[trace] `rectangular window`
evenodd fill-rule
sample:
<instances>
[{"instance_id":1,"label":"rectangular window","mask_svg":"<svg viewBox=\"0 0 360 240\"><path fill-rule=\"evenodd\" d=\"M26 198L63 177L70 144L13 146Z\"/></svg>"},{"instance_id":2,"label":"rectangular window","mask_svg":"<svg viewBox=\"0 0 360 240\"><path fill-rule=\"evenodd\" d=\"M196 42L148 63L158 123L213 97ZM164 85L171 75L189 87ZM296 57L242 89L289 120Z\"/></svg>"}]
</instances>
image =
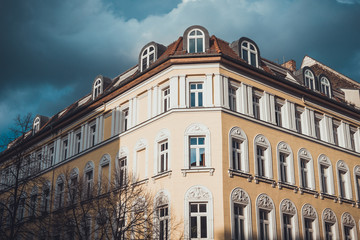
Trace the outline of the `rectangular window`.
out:
<instances>
[{"instance_id":1,"label":"rectangular window","mask_svg":"<svg viewBox=\"0 0 360 240\"><path fill-rule=\"evenodd\" d=\"M315 136L318 140L319 139L321 138L320 131L320 122L322 119L320 117L316 116L317 115L319 115L315 113L315 120L314 118L315 128Z\"/></svg>"},{"instance_id":2,"label":"rectangular window","mask_svg":"<svg viewBox=\"0 0 360 240\"><path fill-rule=\"evenodd\" d=\"M159 144L160 159L159 160L159 169L158 169L160 173L163 172L168 171L168 141L166 141Z\"/></svg>"},{"instance_id":3,"label":"rectangular window","mask_svg":"<svg viewBox=\"0 0 360 240\"><path fill-rule=\"evenodd\" d=\"M259 119L260 119L260 97L255 95L253 92L253 110L254 118Z\"/></svg>"},{"instance_id":4,"label":"rectangular window","mask_svg":"<svg viewBox=\"0 0 360 240\"><path fill-rule=\"evenodd\" d=\"M123 124L122 128L123 126L123 131L124 131L128 130L129 118L129 109L127 108L122 111L123 117Z\"/></svg>"},{"instance_id":5,"label":"rectangular window","mask_svg":"<svg viewBox=\"0 0 360 240\"><path fill-rule=\"evenodd\" d=\"M281 174L280 178L281 182L288 182L287 175L287 164L288 166L286 159L287 161L287 155L283 153L279 153L280 163L280 176Z\"/></svg>"},{"instance_id":6,"label":"rectangular window","mask_svg":"<svg viewBox=\"0 0 360 240\"><path fill-rule=\"evenodd\" d=\"M81 149L81 132L77 132L79 133L76 133L75 138L75 154L76 154L80 153Z\"/></svg>"},{"instance_id":7,"label":"rectangular window","mask_svg":"<svg viewBox=\"0 0 360 240\"><path fill-rule=\"evenodd\" d=\"M346 172L339 170L339 179L340 195L341 197L346 198Z\"/></svg>"},{"instance_id":8,"label":"rectangular window","mask_svg":"<svg viewBox=\"0 0 360 240\"><path fill-rule=\"evenodd\" d=\"M170 88L168 87L162 90L162 111L165 112L169 110L170 108Z\"/></svg>"},{"instance_id":9,"label":"rectangular window","mask_svg":"<svg viewBox=\"0 0 360 240\"><path fill-rule=\"evenodd\" d=\"M345 240L352 240L353 239L351 235L351 232L352 228L347 226L344 226L344 230Z\"/></svg>"},{"instance_id":10,"label":"rectangular window","mask_svg":"<svg viewBox=\"0 0 360 240\"><path fill-rule=\"evenodd\" d=\"M205 137L190 137L190 166L193 167L201 167L205 166Z\"/></svg>"},{"instance_id":11,"label":"rectangular window","mask_svg":"<svg viewBox=\"0 0 360 240\"><path fill-rule=\"evenodd\" d=\"M327 193L328 193L328 177L327 172L328 174L328 167L323 165L320 165L321 182L322 188L322 192Z\"/></svg>"},{"instance_id":12,"label":"rectangular window","mask_svg":"<svg viewBox=\"0 0 360 240\"><path fill-rule=\"evenodd\" d=\"M142 59L142 70L145 70L147 67L147 58L146 57Z\"/></svg>"},{"instance_id":13,"label":"rectangular window","mask_svg":"<svg viewBox=\"0 0 360 240\"><path fill-rule=\"evenodd\" d=\"M78 176L76 175L77 176L73 176L70 180L69 195L70 201L73 205L75 203L77 195L78 183Z\"/></svg>"},{"instance_id":14,"label":"rectangular window","mask_svg":"<svg viewBox=\"0 0 360 240\"><path fill-rule=\"evenodd\" d=\"M292 216L287 214L283 214L283 229L284 233L283 231L284 239L287 240L292 240Z\"/></svg>"},{"instance_id":15,"label":"rectangular window","mask_svg":"<svg viewBox=\"0 0 360 240\"><path fill-rule=\"evenodd\" d=\"M265 157L264 152L265 154L265 149L261 147L257 146L257 158L258 172L258 176L266 177L265 176Z\"/></svg>"},{"instance_id":16,"label":"rectangular window","mask_svg":"<svg viewBox=\"0 0 360 240\"><path fill-rule=\"evenodd\" d=\"M302 133L301 119L301 115L303 112L303 110L301 108L297 107L296 106L295 113L295 119L296 129L298 133Z\"/></svg>"},{"instance_id":17,"label":"rectangular window","mask_svg":"<svg viewBox=\"0 0 360 240\"><path fill-rule=\"evenodd\" d=\"M334 143L335 145L339 145L339 139L338 130L340 123L338 124L334 122L336 121L333 121L333 135Z\"/></svg>"},{"instance_id":18,"label":"rectangular window","mask_svg":"<svg viewBox=\"0 0 360 240\"><path fill-rule=\"evenodd\" d=\"M58 209L62 207L63 205L63 200L64 188L64 184L63 182L59 182L57 185L57 207Z\"/></svg>"},{"instance_id":19,"label":"rectangular window","mask_svg":"<svg viewBox=\"0 0 360 240\"><path fill-rule=\"evenodd\" d=\"M325 222L325 240L333 240L334 238L333 228L333 224L328 222Z\"/></svg>"},{"instance_id":20,"label":"rectangular window","mask_svg":"<svg viewBox=\"0 0 360 240\"><path fill-rule=\"evenodd\" d=\"M352 126L350 126L350 148L355 151L355 138L356 128Z\"/></svg>"},{"instance_id":21,"label":"rectangular window","mask_svg":"<svg viewBox=\"0 0 360 240\"><path fill-rule=\"evenodd\" d=\"M313 235L314 231L313 226L313 220L311 219L306 218L304 219L305 231L305 240L313 240Z\"/></svg>"},{"instance_id":22,"label":"rectangular window","mask_svg":"<svg viewBox=\"0 0 360 240\"><path fill-rule=\"evenodd\" d=\"M356 182L357 196L358 201L360 201L360 176L358 175L357 174L355 178Z\"/></svg>"},{"instance_id":23,"label":"rectangular window","mask_svg":"<svg viewBox=\"0 0 360 240\"><path fill-rule=\"evenodd\" d=\"M54 147L53 145L49 147L49 151L48 155L49 153L49 158L48 163L49 165L47 166L52 166L54 163L55 152L54 151Z\"/></svg>"},{"instance_id":24,"label":"rectangular window","mask_svg":"<svg viewBox=\"0 0 360 240\"><path fill-rule=\"evenodd\" d=\"M90 130L89 137L90 138L89 147L90 147L94 146L96 142L95 143L96 139L95 141L96 137L96 124L92 124L94 125L90 126Z\"/></svg>"},{"instance_id":25,"label":"rectangular window","mask_svg":"<svg viewBox=\"0 0 360 240\"><path fill-rule=\"evenodd\" d=\"M242 157L241 146L242 142L240 140L236 139L232 139L232 157L233 169L237 170L241 170L241 155Z\"/></svg>"},{"instance_id":26,"label":"rectangular window","mask_svg":"<svg viewBox=\"0 0 360 240\"><path fill-rule=\"evenodd\" d=\"M50 190L49 188L45 188L43 191L42 202L42 213L44 214L49 212L50 195Z\"/></svg>"},{"instance_id":27,"label":"rectangular window","mask_svg":"<svg viewBox=\"0 0 360 240\"><path fill-rule=\"evenodd\" d=\"M17 219L18 221L22 221L24 219L25 207L25 199L26 201L25 197L21 197L19 200L18 204L17 215Z\"/></svg>"},{"instance_id":28,"label":"rectangular window","mask_svg":"<svg viewBox=\"0 0 360 240\"><path fill-rule=\"evenodd\" d=\"M127 161L126 157L119 159L119 186L121 187L126 185L127 169Z\"/></svg>"},{"instance_id":29,"label":"rectangular window","mask_svg":"<svg viewBox=\"0 0 360 240\"><path fill-rule=\"evenodd\" d=\"M191 239L207 238L207 204L205 203L190 203L190 235Z\"/></svg>"},{"instance_id":30,"label":"rectangular window","mask_svg":"<svg viewBox=\"0 0 360 240\"><path fill-rule=\"evenodd\" d=\"M30 217L34 217L36 212L37 198L37 194L32 194L30 198L29 214Z\"/></svg>"},{"instance_id":31,"label":"rectangular window","mask_svg":"<svg viewBox=\"0 0 360 240\"><path fill-rule=\"evenodd\" d=\"M230 86L229 89L229 104L230 110L235 111L236 111L237 106L236 103L236 94L237 88L233 86Z\"/></svg>"},{"instance_id":32,"label":"rectangular window","mask_svg":"<svg viewBox=\"0 0 360 240\"><path fill-rule=\"evenodd\" d=\"M169 221L168 206L163 206L158 208L159 232L159 240L168 240L169 225Z\"/></svg>"},{"instance_id":33,"label":"rectangular window","mask_svg":"<svg viewBox=\"0 0 360 240\"><path fill-rule=\"evenodd\" d=\"M234 230L235 236L235 240L241 240L245 239L245 225L244 206L239 204L234 203L234 225L235 229Z\"/></svg>"},{"instance_id":34,"label":"rectangular window","mask_svg":"<svg viewBox=\"0 0 360 240\"><path fill-rule=\"evenodd\" d=\"M308 161L305 159L300 159L301 171L301 176L302 186L303 188L307 188L309 187L308 172Z\"/></svg>"},{"instance_id":35,"label":"rectangular window","mask_svg":"<svg viewBox=\"0 0 360 240\"><path fill-rule=\"evenodd\" d=\"M66 139L67 140L63 140L62 145L62 159L64 160L68 158L68 140Z\"/></svg>"},{"instance_id":36,"label":"rectangular window","mask_svg":"<svg viewBox=\"0 0 360 240\"><path fill-rule=\"evenodd\" d=\"M190 83L190 107L202 107L203 105L203 84L201 83Z\"/></svg>"},{"instance_id":37,"label":"rectangular window","mask_svg":"<svg viewBox=\"0 0 360 240\"><path fill-rule=\"evenodd\" d=\"M269 227L270 225L269 216L269 212L265 210L261 209L259 210L260 228L260 239L263 240L269 240L270 238L270 231Z\"/></svg>"},{"instance_id":38,"label":"rectangular window","mask_svg":"<svg viewBox=\"0 0 360 240\"><path fill-rule=\"evenodd\" d=\"M275 115L276 125L281 127L282 125L282 113L281 111L284 104L284 102L282 100L278 99L276 99L275 104Z\"/></svg>"},{"instance_id":39,"label":"rectangular window","mask_svg":"<svg viewBox=\"0 0 360 240\"><path fill-rule=\"evenodd\" d=\"M93 176L93 172L92 170L87 172L86 173L86 195L85 197L89 199L90 197L91 199L92 193L92 184Z\"/></svg>"}]
</instances>

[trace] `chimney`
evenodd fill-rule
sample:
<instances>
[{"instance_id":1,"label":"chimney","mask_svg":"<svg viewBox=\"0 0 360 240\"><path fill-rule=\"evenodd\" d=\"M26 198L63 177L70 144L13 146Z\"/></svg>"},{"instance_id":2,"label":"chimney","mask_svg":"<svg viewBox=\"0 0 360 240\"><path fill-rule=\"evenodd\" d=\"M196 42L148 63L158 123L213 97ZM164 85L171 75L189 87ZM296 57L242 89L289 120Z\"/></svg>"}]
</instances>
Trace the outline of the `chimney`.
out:
<instances>
[{"instance_id":1,"label":"chimney","mask_svg":"<svg viewBox=\"0 0 360 240\"><path fill-rule=\"evenodd\" d=\"M282 66L293 72L296 71L296 64L295 60L290 60L286 62L281 65Z\"/></svg>"}]
</instances>

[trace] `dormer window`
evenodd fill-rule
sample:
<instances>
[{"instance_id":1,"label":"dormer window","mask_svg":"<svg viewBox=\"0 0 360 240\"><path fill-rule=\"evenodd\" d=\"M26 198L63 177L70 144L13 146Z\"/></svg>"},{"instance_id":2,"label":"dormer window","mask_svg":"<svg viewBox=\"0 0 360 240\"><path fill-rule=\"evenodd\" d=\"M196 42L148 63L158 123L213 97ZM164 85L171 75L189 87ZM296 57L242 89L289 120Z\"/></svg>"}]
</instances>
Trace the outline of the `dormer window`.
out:
<instances>
[{"instance_id":1,"label":"dormer window","mask_svg":"<svg viewBox=\"0 0 360 240\"><path fill-rule=\"evenodd\" d=\"M147 47L143 52L141 58L141 71L143 71L149 67L151 63L153 63L155 59L155 47L151 45L152 46Z\"/></svg>"},{"instance_id":2,"label":"dormer window","mask_svg":"<svg viewBox=\"0 0 360 240\"><path fill-rule=\"evenodd\" d=\"M94 84L93 91L93 99L96 99L102 92L102 82L100 78L96 80Z\"/></svg>"},{"instance_id":3,"label":"dormer window","mask_svg":"<svg viewBox=\"0 0 360 240\"><path fill-rule=\"evenodd\" d=\"M254 44L251 43L247 41L243 41L241 44L241 58L243 59L249 64L255 67L258 67L258 53L257 49Z\"/></svg>"},{"instance_id":4,"label":"dormer window","mask_svg":"<svg viewBox=\"0 0 360 240\"><path fill-rule=\"evenodd\" d=\"M195 53L204 52L204 33L199 29L195 29L191 31L188 36L188 52L191 53Z\"/></svg>"},{"instance_id":5,"label":"dormer window","mask_svg":"<svg viewBox=\"0 0 360 240\"><path fill-rule=\"evenodd\" d=\"M35 133L39 131L40 127L40 117L36 117L33 124L33 133Z\"/></svg>"},{"instance_id":6,"label":"dormer window","mask_svg":"<svg viewBox=\"0 0 360 240\"><path fill-rule=\"evenodd\" d=\"M329 80L325 77L321 77L320 82L320 91L329 97L331 97L330 90L331 89L330 86Z\"/></svg>"},{"instance_id":7,"label":"dormer window","mask_svg":"<svg viewBox=\"0 0 360 240\"><path fill-rule=\"evenodd\" d=\"M305 86L311 89L311 90L315 90L315 78L313 73L308 68L306 71L305 69L304 76L304 82Z\"/></svg>"}]
</instances>

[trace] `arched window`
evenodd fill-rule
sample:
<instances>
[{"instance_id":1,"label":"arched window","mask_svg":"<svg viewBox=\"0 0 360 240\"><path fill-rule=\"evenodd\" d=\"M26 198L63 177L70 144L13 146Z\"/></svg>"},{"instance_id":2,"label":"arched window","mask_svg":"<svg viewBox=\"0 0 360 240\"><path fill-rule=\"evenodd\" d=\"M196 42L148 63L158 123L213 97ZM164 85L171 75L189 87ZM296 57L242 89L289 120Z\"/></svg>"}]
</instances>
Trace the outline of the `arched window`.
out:
<instances>
[{"instance_id":1,"label":"arched window","mask_svg":"<svg viewBox=\"0 0 360 240\"><path fill-rule=\"evenodd\" d=\"M231 170L240 171L248 173L249 171L248 150L248 142L247 137L244 131L238 127L234 127L230 130L229 143L229 158L230 168Z\"/></svg>"},{"instance_id":2,"label":"arched window","mask_svg":"<svg viewBox=\"0 0 360 240\"><path fill-rule=\"evenodd\" d=\"M354 176L355 184L356 192L355 190L356 194L358 203L360 203L360 165L358 165L354 167Z\"/></svg>"},{"instance_id":3,"label":"arched window","mask_svg":"<svg viewBox=\"0 0 360 240\"><path fill-rule=\"evenodd\" d=\"M51 187L49 186L51 185L49 181L47 181L43 184L42 189L42 196L41 209L42 215L46 215L50 210L50 200L51 196L50 191Z\"/></svg>"},{"instance_id":4,"label":"arched window","mask_svg":"<svg viewBox=\"0 0 360 240\"><path fill-rule=\"evenodd\" d=\"M288 144L284 142L280 142L277 147L278 170L278 180L283 183L286 183L294 185L295 184L294 171L293 155L292 150Z\"/></svg>"},{"instance_id":5,"label":"arched window","mask_svg":"<svg viewBox=\"0 0 360 240\"><path fill-rule=\"evenodd\" d=\"M162 129L157 135L156 137L154 150L154 159L156 159L154 162L154 175L160 174L168 172L171 168L170 163L170 145L169 143L170 133L168 129Z\"/></svg>"},{"instance_id":6,"label":"arched window","mask_svg":"<svg viewBox=\"0 0 360 240\"><path fill-rule=\"evenodd\" d=\"M68 182L68 195L69 203L72 204L73 204L77 201L79 188L79 169L77 168L73 168L70 173L70 178Z\"/></svg>"},{"instance_id":7,"label":"arched window","mask_svg":"<svg viewBox=\"0 0 360 240\"><path fill-rule=\"evenodd\" d=\"M119 151L117 155L117 159L115 163L116 165L116 169L117 169L115 177L116 179L116 183L117 183L119 187L125 186L127 183L128 178L127 177L128 173L127 168L128 163L127 162L127 158L129 154L128 148L125 146L121 146Z\"/></svg>"},{"instance_id":8,"label":"arched window","mask_svg":"<svg viewBox=\"0 0 360 240\"><path fill-rule=\"evenodd\" d=\"M308 150L307 150L303 148L299 150L298 155L299 173L300 181L300 185L302 189L306 189L315 190L314 168L313 163L313 159L311 155Z\"/></svg>"},{"instance_id":9,"label":"arched window","mask_svg":"<svg viewBox=\"0 0 360 240\"><path fill-rule=\"evenodd\" d=\"M343 239L346 240L357 240L357 233L356 224L354 219L351 214L350 214L346 212L344 213L343 213L341 218L342 226L342 231Z\"/></svg>"},{"instance_id":10,"label":"arched window","mask_svg":"<svg viewBox=\"0 0 360 240\"><path fill-rule=\"evenodd\" d=\"M329 81L326 77L322 76L324 77L321 77L320 82L320 91L329 97L331 97L331 89Z\"/></svg>"},{"instance_id":11,"label":"arched window","mask_svg":"<svg viewBox=\"0 0 360 240\"><path fill-rule=\"evenodd\" d=\"M315 79L314 75L311 70L307 69L306 69L304 73L304 82L305 86L311 89L311 90L315 90Z\"/></svg>"},{"instance_id":12,"label":"arched window","mask_svg":"<svg viewBox=\"0 0 360 240\"><path fill-rule=\"evenodd\" d=\"M146 179L148 176L148 143L146 139L142 138L136 142L134 149L133 168L132 172L135 178L137 178L140 180Z\"/></svg>"},{"instance_id":13,"label":"arched window","mask_svg":"<svg viewBox=\"0 0 360 240\"><path fill-rule=\"evenodd\" d=\"M263 193L258 196L256 202L256 211L258 238L261 239L271 239L269 240L277 239L276 230L276 222L274 204L271 198L267 195Z\"/></svg>"},{"instance_id":14,"label":"arched window","mask_svg":"<svg viewBox=\"0 0 360 240\"><path fill-rule=\"evenodd\" d=\"M100 162L99 167L98 180L99 188L98 190L99 194L107 192L110 188L111 174L111 158L109 154L104 154L101 159Z\"/></svg>"},{"instance_id":15,"label":"arched window","mask_svg":"<svg viewBox=\"0 0 360 240\"><path fill-rule=\"evenodd\" d=\"M335 194L334 185L333 171L331 162L327 156L323 154L321 154L318 158L319 181L320 185L320 189L321 193L334 195Z\"/></svg>"},{"instance_id":16,"label":"arched window","mask_svg":"<svg viewBox=\"0 0 360 240\"><path fill-rule=\"evenodd\" d=\"M33 124L33 133L35 133L39 131L40 127L40 117L36 117Z\"/></svg>"},{"instance_id":17,"label":"arched window","mask_svg":"<svg viewBox=\"0 0 360 240\"><path fill-rule=\"evenodd\" d=\"M251 204L250 199L247 193L243 189L239 188L235 188L231 193L230 199L231 203L231 221L232 235L232 239L236 240L245 239L252 239L252 231L251 208Z\"/></svg>"},{"instance_id":18,"label":"arched window","mask_svg":"<svg viewBox=\"0 0 360 240\"><path fill-rule=\"evenodd\" d=\"M255 160L254 158L255 166L255 172L257 177L273 178L272 167L271 147L270 143L266 137L260 134L255 137L254 142L254 152Z\"/></svg>"},{"instance_id":19,"label":"arched window","mask_svg":"<svg viewBox=\"0 0 360 240\"><path fill-rule=\"evenodd\" d=\"M312 239L320 239L319 224L317 212L313 206L309 204L305 204L302 208L302 227L304 238L305 239L307 240Z\"/></svg>"},{"instance_id":20,"label":"arched window","mask_svg":"<svg viewBox=\"0 0 360 240\"><path fill-rule=\"evenodd\" d=\"M154 225L155 229L154 234L154 239L161 239L165 240L170 239L170 225L171 227L170 220L170 199L168 191L164 190L161 190L156 194L155 199L155 206L154 206L156 210L154 216Z\"/></svg>"},{"instance_id":21,"label":"arched window","mask_svg":"<svg viewBox=\"0 0 360 240\"><path fill-rule=\"evenodd\" d=\"M255 67L258 67L258 52L256 46L248 41L243 41L241 44L241 58L243 59L249 64Z\"/></svg>"},{"instance_id":22,"label":"arched window","mask_svg":"<svg viewBox=\"0 0 360 240\"><path fill-rule=\"evenodd\" d=\"M336 215L335 214L331 209L327 208L325 209L324 209L322 214L323 224L323 228L324 238L327 239L339 239L339 232Z\"/></svg>"},{"instance_id":23,"label":"arched window","mask_svg":"<svg viewBox=\"0 0 360 240\"><path fill-rule=\"evenodd\" d=\"M352 193L350 177L350 173L349 169L347 165L343 160L339 160L337 163L337 169L338 185L338 189L339 195L341 198L352 199Z\"/></svg>"},{"instance_id":24,"label":"arched window","mask_svg":"<svg viewBox=\"0 0 360 240\"><path fill-rule=\"evenodd\" d=\"M54 203L55 205L55 209L60 209L65 206L64 202L65 186L65 178L63 175L59 175L56 181L55 192L55 199Z\"/></svg>"},{"instance_id":25,"label":"arched window","mask_svg":"<svg viewBox=\"0 0 360 240\"><path fill-rule=\"evenodd\" d=\"M202 30L198 29L194 29L188 33L188 52L191 53L195 53L204 52L205 42L205 38L204 33Z\"/></svg>"},{"instance_id":26,"label":"arched window","mask_svg":"<svg viewBox=\"0 0 360 240\"><path fill-rule=\"evenodd\" d=\"M185 211L184 216L184 220L185 232L184 230L185 239L214 239L213 218L213 200L212 193L204 186L197 185L192 187L186 192L185 196L184 207Z\"/></svg>"},{"instance_id":27,"label":"arched window","mask_svg":"<svg viewBox=\"0 0 360 240\"><path fill-rule=\"evenodd\" d=\"M29 212L28 214L30 218L36 216L37 211L38 195L38 187L36 186L34 186L30 194L30 195Z\"/></svg>"},{"instance_id":28,"label":"arched window","mask_svg":"<svg viewBox=\"0 0 360 240\"><path fill-rule=\"evenodd\" d=\"M284 199L280 204L280 220L282 232L282 239L299 239L298 222L297 212L296 208L294 204L291 200L287 199Z\"/></svg>"},{"instance_id":29,"label":"arched window","mask_svg":"<svg viewBox=\"0 0 360 240\"><path fill-rule=\"evenodd\" d=\"M84 171L84 181L83 194L82 194L85 199L90 199L93 195L93 190L94 172L94 163L91 161L90 161L86 163Z\"/></svg>"},{"instance_id":30,"label":"arched window","mask_svg":"<svg viewBox=\"0 0 360 240\"><path fill-rule=\"evenodd\" d=\"M152 45L149 46L143 50L141 57L141 71L143 71L149 67L151 63L153 63L155 60L155 47Z\"/></svg>"},{"instance_id":31,"label":"arched window","mask_svg":"<svg viewBox=\"0 0 360 240\"><path fill-rule=\"evenodd\" d=\"M99 77L95 82L94 84L93 91L93 99L95 99L101 94L102 94L103 89L102 88L102 81Z\"/></svg>"}]
</instances>

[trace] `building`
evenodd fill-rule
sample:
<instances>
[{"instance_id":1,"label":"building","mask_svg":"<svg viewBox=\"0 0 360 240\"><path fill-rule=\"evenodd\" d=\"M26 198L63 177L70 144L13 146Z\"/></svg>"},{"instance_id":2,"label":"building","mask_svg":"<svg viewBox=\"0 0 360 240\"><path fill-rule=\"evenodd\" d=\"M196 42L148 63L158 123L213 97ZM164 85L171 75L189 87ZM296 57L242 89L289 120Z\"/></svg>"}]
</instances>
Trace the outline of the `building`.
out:
<instances>
[{"instance_id":1,"label":"building","mask_svg":"<svg viewBox=\"0 0 360 240\"><path fill-rule=\"evenodd\" d=\"M26 135L26 146L32 146L31 155L47 155L50 160L39 165L38 175L53 176L49 184L53 190L46 197L56 203L59 169L66 167L74 169L89 182L99 180L105 175L112 179L110 168L116 171L131 171L157 197L161 196L166 213L161 216L171 224L170 215L180 219L183 239L357 239L360 231L360 84L310 57L305 56L299 70L293 60L280 65L263 58L256 43L250 39L243 37L231 43L210 35L203 26L190 26L177 40L166 47L156 42L150 42L140 50L137 65L112 79L100 75L95 78L91 93L50 118L39 116L35 118L32 131ZM0 155L1 163L8 161L15 154L11 146ZM1 182L9 180L3 167ZM180 237L175 234L163 235L160 239ZM56 208L52 203L50 209Z\"/></svg>"}]
</instances>

